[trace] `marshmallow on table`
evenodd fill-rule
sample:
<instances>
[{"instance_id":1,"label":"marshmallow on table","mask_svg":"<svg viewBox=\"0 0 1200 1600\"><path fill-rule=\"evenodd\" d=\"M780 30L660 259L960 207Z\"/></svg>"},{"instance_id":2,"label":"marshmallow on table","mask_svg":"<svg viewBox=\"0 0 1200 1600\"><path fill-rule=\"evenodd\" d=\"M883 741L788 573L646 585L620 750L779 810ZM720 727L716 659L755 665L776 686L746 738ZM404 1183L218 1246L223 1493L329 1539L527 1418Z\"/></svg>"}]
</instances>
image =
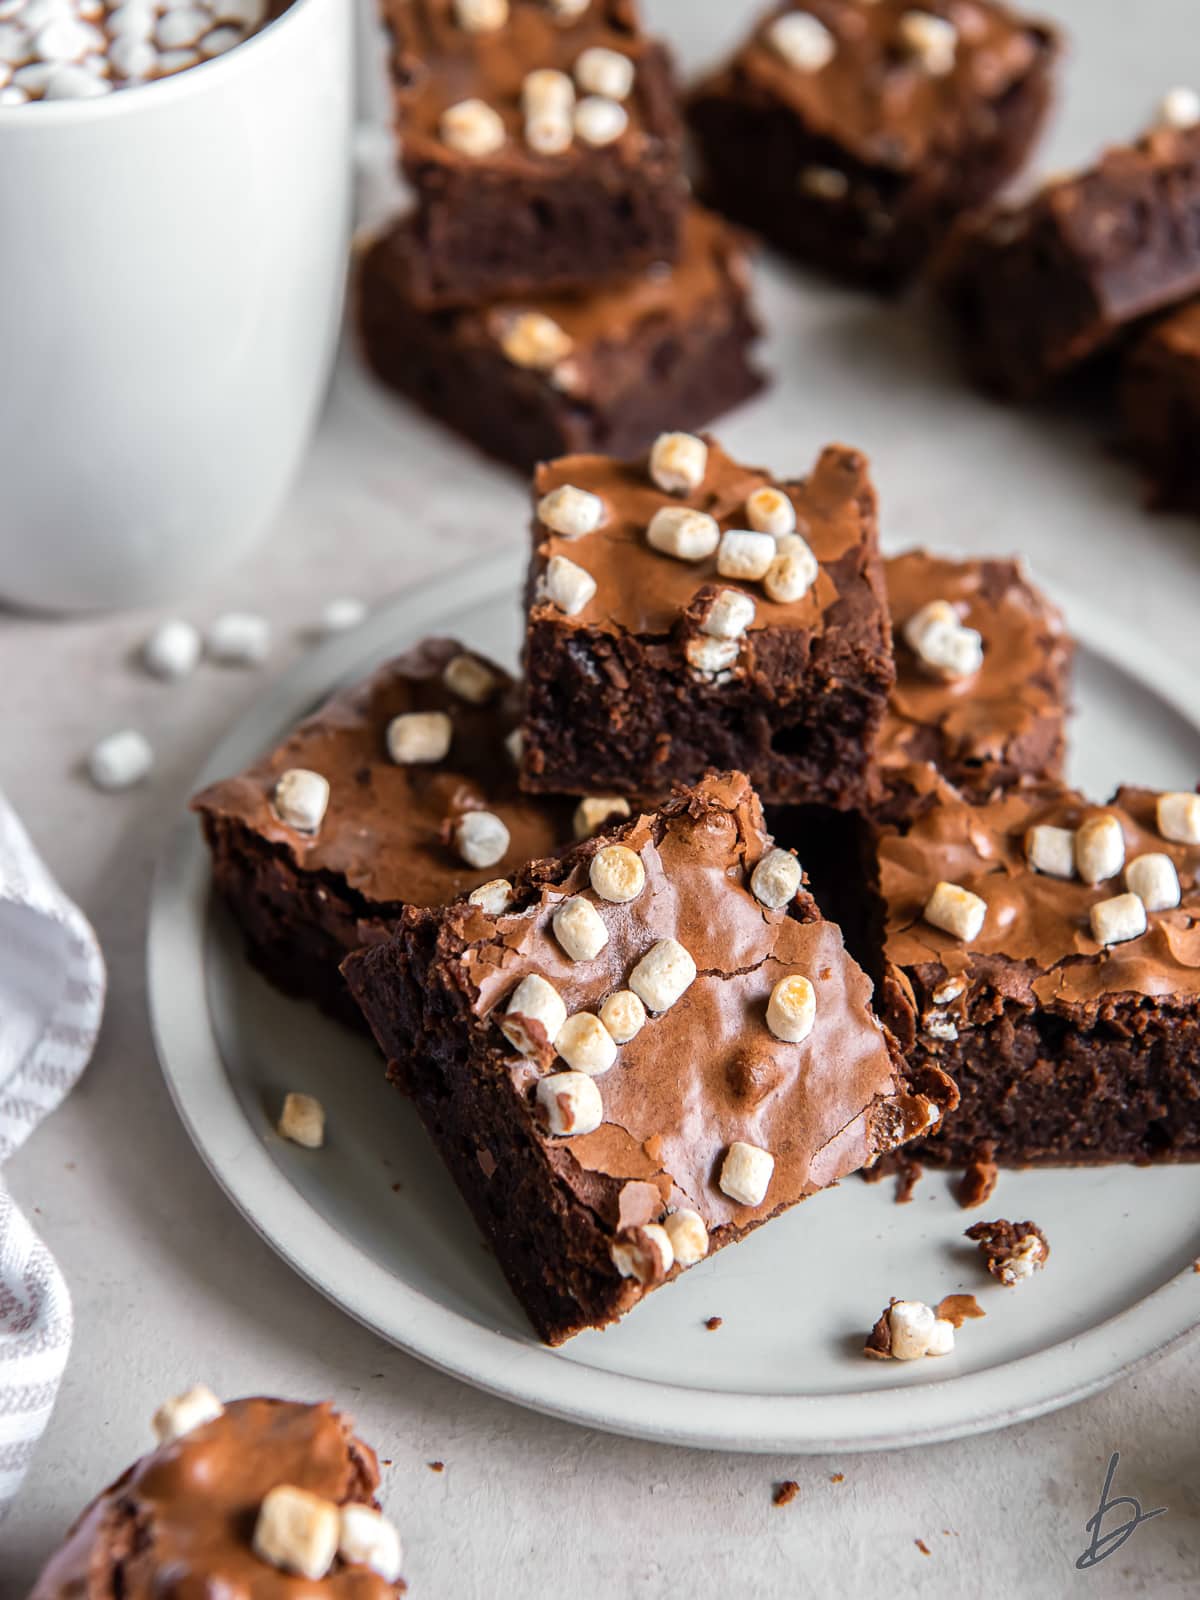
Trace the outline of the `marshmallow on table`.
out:
<instances>
[{"instance_id":1,"label":"marshmallow on table","mask_svg":"<svg viewBox=\"0 0 1200 1600\"><path fill-rule=\"evenodd\" d=\"M218 616L212 623L206 636L206 647L210 658L223 664L240 665L258 665L266 659L270 648L270 626L266 618L252 613L230 612Z\"/></svg>"},{"instance_id":2,"label":"marshmallow on table","mask_svg":"<svg viewBox=\"0 0 1200 1600\"><path fill-rule=\"evenodd\" d=\"M314 1097L303 1093L291 1092L286 1095L277 1126L278 1133L290 1141L310 1150L323 1147L325 1134L325 1112L322 1103Z\"/></svg>"},{"instance_id":3,"label":"marshmallow on table","mask_svg":"<svg viewBox=\"0 0 1200 1600\"><path fill-rule=\"evenodd\" d=\"M347 596L331 599L322 609L319 620L321 631L332 634L342 632L360 625L367 615L367 608L364 602L356 598ZM206 54L219 53L210 48L217 34L226 30L217 30L203 42L202 49Z\"/></svg>"},{"instance_id":4,"label":"marshmallow on table","mask_svg":"<svg viewBox=\"0 0 1200 1600\"><path fill-rule=\"evenodd\" d=\"M114 733L99 741L93 748L88 759L88 769L92 782L101 790L116 791L131 787L142 781L151 770L154 758L152 748L144 736L136 730L128 729Z\"/></svg>"}]
</instances>

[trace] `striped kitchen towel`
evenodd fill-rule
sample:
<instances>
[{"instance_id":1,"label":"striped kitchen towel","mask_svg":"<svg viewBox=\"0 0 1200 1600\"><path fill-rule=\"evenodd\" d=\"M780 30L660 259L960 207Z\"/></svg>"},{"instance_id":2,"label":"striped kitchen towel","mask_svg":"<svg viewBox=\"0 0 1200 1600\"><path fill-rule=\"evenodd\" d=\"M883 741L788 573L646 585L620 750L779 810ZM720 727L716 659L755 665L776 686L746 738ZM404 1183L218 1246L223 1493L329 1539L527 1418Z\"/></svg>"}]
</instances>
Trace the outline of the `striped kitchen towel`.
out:
<instances>
[{"instance_id":1,"label":"striped kitchen towel","mask_svg":"<svg viewBox=\"0 0 1200 1600\"><path fill-rule=\"evenodd\" d=\"M69 1092L90 1058L99 1028L105 992L105 967L94 931L46 870L14 813L0 792L0 1167ZM0 1178L0 1517L14 1496L51 1413L69 1352L72 1330L71 1298L56 1262L12 1200Z\"/></svg>"}]
</instances>

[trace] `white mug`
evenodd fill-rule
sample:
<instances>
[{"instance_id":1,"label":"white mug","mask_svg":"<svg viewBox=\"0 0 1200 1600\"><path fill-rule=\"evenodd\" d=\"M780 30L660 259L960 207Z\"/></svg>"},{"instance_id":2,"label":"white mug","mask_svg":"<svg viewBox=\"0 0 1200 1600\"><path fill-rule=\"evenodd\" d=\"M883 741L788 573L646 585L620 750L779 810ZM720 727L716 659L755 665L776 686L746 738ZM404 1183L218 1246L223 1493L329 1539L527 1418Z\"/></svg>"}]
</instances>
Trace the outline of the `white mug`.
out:
<instances>
[{"instance_id":1,"label":"white mug","mask_svg":"<svg viewBox=\"0 0 1200 1600\"><path fill-rule=\"evenodd\" d=\"M0 329L0 600L60 612L118 607L178 597L248 549L279 509L315 423L336 348L346 273L352 197L353 19L350 0L297 0L277 20L226 54L167 78L93 99L0 107Z\"/></svg>"}]
</instances>

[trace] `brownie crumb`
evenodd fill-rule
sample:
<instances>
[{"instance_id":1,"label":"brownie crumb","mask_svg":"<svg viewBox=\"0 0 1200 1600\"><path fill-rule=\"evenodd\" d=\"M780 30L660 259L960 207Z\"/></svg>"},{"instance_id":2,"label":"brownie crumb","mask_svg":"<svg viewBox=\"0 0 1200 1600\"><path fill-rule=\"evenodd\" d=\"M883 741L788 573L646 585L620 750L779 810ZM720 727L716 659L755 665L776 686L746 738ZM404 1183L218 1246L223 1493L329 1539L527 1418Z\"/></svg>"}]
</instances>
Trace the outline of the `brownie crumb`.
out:
<instances>
[{"instance_id":1,"label":"brownie crumb","mask_svg":"<svg viewBox=\"0 0 1200 1600\"><path fill-rule=\"evenodd\" d=\"M964 1209L973 1209L985 1203L993 1193L998 1179L998 1166L990 1160L975 1159L964 1170L957 1193L958 1205Z\"/></svg>"},{"instance_id":2,"label":"brownie crumb","mask_svg":"<svg viewBox=\"0 0 1200 1600\"><path fill-rule=\"evenodd\" d=\"M704 1324L705 1328L709 1331L717 1331L723 1324L723 1318L719 1316L714 1316L707 1318Z\"/></svg>"},{"instance_id":3,"label":"brownie crumb","mask_svg":"<svg viewBox=\"0 0 1200 1600\"><path fill-rule=\"evenodd\" d=\"M400 1193L403 1188L403 1182L397 1181L390 1186L393 1193Z\"/></svg>"},{"instance_id":4,"label":"brownie crumb","mask_svg":"<svg viewBox=\"0 0 1200 1600\"><path fill-rule=\"evenodd\" d=\"M892 1353L891 1331L889 1313L892 1300L880 1315L873 1327L864 1345L864 1354L875 1359L891 1359Z\"/></svg>"},{"instance_id":5,"label":"brownie crumb","mask_svg":"<svg viewBox=\"0 0 1200 1600\"><path fill-rule=\"evenodd\" d=\"M935 1314L938 1318L950 1321L956 1329L962 1326L964 1320L982 1318L987 1314L980 1306L975 1296L968 1294L953 1294L943 1298L935 1309Z\"/></svg>"},{"instance_id":6,"label":"brownie crumb","mask_svg":"<svg viewBox=\"0 0 1200 1600\"><path fill-rule=\"evenodd\" d=\"M908 1204L912 1199L913 1193L924 1172L922 1165L902 1151L891 1151L880 1156L873 1166L864 1170L862 1176L867 1183L878 1183L891 1176L896 1177L895 1204Z\"/></svg>"},{"instance_id":7,"label":"brownie crumb","mask_svg":"<svg viewBox=\"0 0 1200 1600\"><path fill-rule=\"evenodd\" d=\"M1193 1263L1192 1269L1194 1273L1200 1274L1200 1259L1196 1259Z\"/></svg>"},{"instance_id":8,"label":"brownie crumb","mask_svg":"<svg viewBox=\"0 0 1200 1600\"><path fill-rule=\"evenodd\" d=\"M386 1458L380 1458L380 1465L386 1467L390 1467L394 1464L392 1459Z\"/></svg>"},{"instance_id":9,"label":"brownie crumb","mask_svg":"<svg viewBox=\"0 0 1200 1600\"><path fill-rule=\"evenodd\" d=\"M923 1555L928 1556L932 1553L931 1552L922 1539L918 1538L913 1541Z\"/></svg>"},{"instance_id":10,"label":"brownie crumb","mask_svg":"<svg viewBox=\"0 0 1200 1600\"><path fill-rule=\"evenodd\" d=\"M788 1505L795 1499L799 1492L799 1484L794 1480L785 1480L775 1486L773 1494L773 1504L778 1507Z\"/></svg>"},{"instance_id":11,"label":"brownie crumb","mask_svg":"<svg viewBox=\"0 0 1200 1600\"><path fill-rule=\"evenodd\" d=\"M845 1475L839 1472L831 1475L830 1480L831 1484L840 1484L845 1482Z\"/></svg>"},{"instance_id":12,"label":"brownie crumb","mask_svg":"<svg viewBox=\"0 0 1200 1600\"><path fill-rule=\"evenodd\" d=\"M986 1270L1004 1286L1011 1287L1043 1268L1049 1254L1049 1246L1043 1231L1032 1221L1013 1223L1004 1218L989 1222L981 1222L964 1231L965 1236L979 1244Z\"/></svg>"},{"instance_id":13,"label":"brownie crumb","mask_svg":"<svg viewBox=\"0 0 1200 1600\"><path fill-rule=\"evenodd\" d=\"M442 1473L445 1469L445 1463L439 1459L428 1463L429 1470L436 1473Z\"/></svg>"}]
</instances>

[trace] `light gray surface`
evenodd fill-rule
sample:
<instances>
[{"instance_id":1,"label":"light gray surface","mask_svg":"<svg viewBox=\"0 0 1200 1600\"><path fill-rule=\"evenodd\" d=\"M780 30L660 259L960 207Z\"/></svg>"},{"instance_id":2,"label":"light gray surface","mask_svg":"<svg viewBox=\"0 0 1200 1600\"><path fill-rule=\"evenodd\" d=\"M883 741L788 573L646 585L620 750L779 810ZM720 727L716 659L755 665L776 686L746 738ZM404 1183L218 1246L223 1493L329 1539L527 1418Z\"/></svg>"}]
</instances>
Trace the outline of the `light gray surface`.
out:
<instances>
[{"instance_id":1,"label":"light gray surface","mask_svg":"<svg viewBox=\"0 0 1200 1600\"><path fill-rule=\"evenodd\" d=\"M148 615L62 624L15 618L0 623L1 781L64 884L96 921L112 969L112 995L101 1048L79 1090L10 1167L10 1181L57 1253L74 1288L79 1324L72 1368L22 1502L0 1534L0 1597L16 1600L82 1500L146 1444L149 1415L164 1394L201 1375L229 1394L264 1389L337 1397L392 1460L385 1493L407 1536L407 1573L417 1600L507 1593L663 1597L683 1593L825 1595L838 1583L895 1594L1185 1594L1200 1568L1200 1457L1195 1346L1068 1412L987 1439L868 1458L751 1460L628 1443L521 1412L433 1373L366 1334L293 1277L222 1199L176 1121L154 1062L145 1018L142 944L150 867L205 750L261 687L261 676L206 668L190 683L169 689L138 676L126 659L152 620ZM994 409L964 391L917 321L900 310L827 290L790 273L771 273L761 295L780 383L720 430L733 449L782 467L800 466L826 437L846 437L871 451L884 498L885 541L894 548L919 539L975 551L1025 550L1060 594L1077 593L1165 645L1200 681L1200 527L1184 519L1146 518L1132 477L1081 427ZM273 671L303 645L297 632L334 593L385 594L522 535L522 488L343 374L303 482L268 548L188 606L200 620L231 604L263 607L279 624ZM1043 165L1058 168L1142 123L1161 88L1195 63L1190 0L1150 0L1135 10L1121 0L1059 0L1075 36L1063 113ZM131 721L147 729L160 751L155 783L131 797L99 797L77 776L76 761L98 734ZM1073 1571L1111 1450L1122 1450L1119 1488L1168 1509L1090 1575ZM750 6L663 0L648 9L675 34L712 16L736 30ZM802 1494L787 1510L770 1506L771 1482L795 1476Z\"/></svg>"}]
</instances>

